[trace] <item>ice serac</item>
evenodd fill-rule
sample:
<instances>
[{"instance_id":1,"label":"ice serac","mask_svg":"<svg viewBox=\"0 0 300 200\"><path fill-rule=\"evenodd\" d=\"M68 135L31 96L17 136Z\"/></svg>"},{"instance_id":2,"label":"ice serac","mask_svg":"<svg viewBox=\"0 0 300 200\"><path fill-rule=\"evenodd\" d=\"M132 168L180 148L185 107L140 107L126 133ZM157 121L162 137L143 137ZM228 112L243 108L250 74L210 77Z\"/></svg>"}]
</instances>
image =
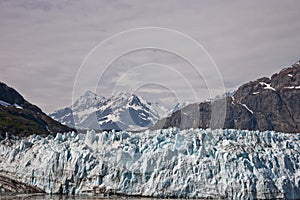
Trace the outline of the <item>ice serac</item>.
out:
<instances>
[{"instance_id":1,"label":"ice serac","mask_svg":"<svg viewBox=\"0 0 300 200\"><path fill-rule=\"evenodd\" d=\"M300 134L286 134L269 131L262 132L254 131L228 130L210 130L192 129L181 131L175 127L167 129L137 133L123 132L106 132L98 133L90 130L86 135L73 133L59 134L55 137L44 138L33 135L21 141L3 141L0 146L0 172L13 175L26 184L31 184L49 193L92 193L96 191L112 191L119 194L161 197L179 197L253 199L270 199L277 198L300 199Z\"/></svg>"}]
</instances>

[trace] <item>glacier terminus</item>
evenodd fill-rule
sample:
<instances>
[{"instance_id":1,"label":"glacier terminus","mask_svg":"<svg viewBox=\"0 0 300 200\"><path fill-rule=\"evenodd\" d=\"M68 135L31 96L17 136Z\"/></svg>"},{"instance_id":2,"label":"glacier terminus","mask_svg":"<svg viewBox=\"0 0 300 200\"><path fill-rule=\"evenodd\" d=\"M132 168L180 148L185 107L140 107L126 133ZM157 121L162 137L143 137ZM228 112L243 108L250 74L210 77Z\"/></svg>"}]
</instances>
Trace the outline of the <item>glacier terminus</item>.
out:
<instances>
[{"instance_id":1,"label":"glacier terminus","mask_svg":"<svg viewBox=\"0 0 300 200\"><path fill-rule=\"evenodd\" d=\"M196 129L181 130L177 128L171 128L152 131L147 130L139 133L107 131L97 133L92 130L83 135L72 132L44 138L33 134L21 140L6 139L1 142L0 149L1 164L0 173L37 187L48 193L77 194L107 192L123 195L162 197L201 198L270 199L275 198L300 199L300 134L286 134L269 131L264 132L227 129L210 130Z\"/></svg>"}]
</instances>

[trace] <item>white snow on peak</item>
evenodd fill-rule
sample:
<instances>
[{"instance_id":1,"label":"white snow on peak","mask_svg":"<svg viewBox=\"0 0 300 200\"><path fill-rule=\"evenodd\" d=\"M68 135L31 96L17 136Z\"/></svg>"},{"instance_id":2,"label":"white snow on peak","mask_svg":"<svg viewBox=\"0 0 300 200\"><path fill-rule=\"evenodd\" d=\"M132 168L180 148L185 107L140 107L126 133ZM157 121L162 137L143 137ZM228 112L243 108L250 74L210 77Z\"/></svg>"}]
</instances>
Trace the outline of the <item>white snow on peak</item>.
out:
<instances>
[{"instance_id":1,"label":"white snow on peak","mask_svg":"<svg viewBox=\"0 0 300 200\"><path fill-rule=\"evenodd\" d=\"M114 95L111 97L115 98L128 99L132 97L134 95L128 92L122 91L120 91L118 92Z\"/></svg>"},{"instance_id":2,"label":"white snow on peak","mask_svg":"<svg viewBox=\"0 0 300 200\"><path fill-rule=\"evenodd\" d=\"M259 94L259 92L254 92L251 94L255 95Z\"/></svg>"},{"instance_id":3,"label":"white snow on peak","mask_svg":"<svg viewBox=\"0 0 300 200\"><path fill-rule=\"evenodd\" d=\"M259 82L261 86L262 85L264 88L265 89L269 89L275 91L276 91L273 87L269 86L271 85L263 82Z\"/></svg>"},{"instance_id":4,"label":"white snow on peak","mask_svg":"<svg viewBox=\"0 0 300 200\"><path fill-rule=\"evenodd\" d=\"M100 96L90 91L86 91L81 97L79 97L71 107L74 113L83 111L92 107L98 107L98 106L106 101L105 97Z\"/></svg>"},{"instance_id":5,"label":"white snow on peak","mask_svg":"<svg viewBox=\"0 0 300 200\"><path fill-rule=\"evenodd\" d=\"M106 132L98 133L89 130L86 135L73 133L58 134L55 138L51 136L44 138L33 135L25 139L0 143L0 155L1 159L0 172L15 177L22 182L39 187L48 193L54 193L61 192L69 194L92 193L95 189L104 188L110 188L114 193L121 194L157 197L205 198L252 199L300 199L300 171L299 164L300 134L286 134L269 131L264 132L239 130L212 130L192 129L180 131L177 127L168 129L136 133L124 132Z\"/></svg>"},{"instance_id":6,"label":"white snow on peak","mask_svg":"<svg viewBox=\"0 0 300 200\"><path fill-rule=\"evenodd\" d=\"M134 94L131 94L127 92L119 92L116 94L109 98L102 106L98 108L97 112L97 116L99 117L98 123L102 128L107 127L103 129L108 129L116 124L123 130L128 129L132 130L136 130L146 126L150 126L154 124L159 118L158 112L156 109L159 107L152 106L152 104L148 102L143 98ZM111 123L115 121L117 123Z\"/></svg>"},{"instance_id":7,"label":"white snow on peak","mask_svg":"<svg viewBox=\"0 0 300 200\"><path fill-rule=\"evenodd\" d=\"M50 116L62 123L81 128L98 129L102 129L106 130L113 129L117 129L116 124L120 125L122 130L135 126L134 130L144 127L153 125L159 119L166 116L168 109L157 103L150 103L142 97L126 92L118 92L107 99L90 91L86 91L72 106L53 112Z\"/></svg>"},{"instance_id":8,"label":"white snow on peak","mask_svg":"<svg viewBox=\"0 0 300 200\"><path fill-rule=\"evenodd\" d=\"M287 74L287 76L292 77L294 76L291 74Z\"/></svg>"},{"instance_id":9,"label":"white snow on peak","mask_svg":"<svg viewBox=\"0 0 300 200\"><path fill-rule=\"evenodd\" d=\"M73 115L77 116L74 118L79 120L76 120L76 123L79 124L85 121L88 117L88 116L96 111L97 111L98 107L102 105L106 100L105 97L101 96L98 95L90 91L86 91L80 98L75 101L75 102L71 107L73 114Z\"/></svg>"}]
</instances>

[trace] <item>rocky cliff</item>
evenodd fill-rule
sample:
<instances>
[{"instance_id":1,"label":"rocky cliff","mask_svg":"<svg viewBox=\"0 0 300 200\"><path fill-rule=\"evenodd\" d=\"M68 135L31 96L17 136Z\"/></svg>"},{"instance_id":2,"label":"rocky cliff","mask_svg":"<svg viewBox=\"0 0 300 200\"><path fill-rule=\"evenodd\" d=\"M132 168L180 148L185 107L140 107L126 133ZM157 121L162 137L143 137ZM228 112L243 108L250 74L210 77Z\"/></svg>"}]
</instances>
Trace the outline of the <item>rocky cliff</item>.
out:
<instances>
[{"instance_id":1,"label":"rocky cliff","mask_svg":"<svg viewBox=\"0 0 300 200\"><path fill-rule=\"evenodd\" d=\"M300 62L298 62L289 67L284 69L278 73L274 74L271 78L264 77L254 81L249 82L239 87L237 91L232 96L221 99L215 101L189 105L180 110L177 111L170 116L159 121L152 129L172 127L179 127L183 129L192 128L206 128L210 127L215 128L245 129L250 130L258 130L262 131L269 130L273 130L281 132L289 132L291 133L300 132ZM225 104L220 108L220 112L226 111L224 123L219 124L215 127L213 127L214 122L211 121L212 110L222 106L220 105Z\"/></svg>"}]
</instances>

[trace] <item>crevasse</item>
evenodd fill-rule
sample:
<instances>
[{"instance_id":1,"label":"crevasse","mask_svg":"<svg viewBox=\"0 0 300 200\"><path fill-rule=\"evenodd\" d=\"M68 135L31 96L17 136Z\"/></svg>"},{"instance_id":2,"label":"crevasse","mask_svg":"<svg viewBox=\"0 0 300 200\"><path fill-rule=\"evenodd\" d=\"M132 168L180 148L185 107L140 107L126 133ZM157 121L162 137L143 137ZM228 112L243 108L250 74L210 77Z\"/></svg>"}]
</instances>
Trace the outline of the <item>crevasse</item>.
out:
<instances>
[{"instance_id":1,"label":"crevasse","mask_svg":"<svg viewBox=\"0 0 300 200\"><path fill-rule=\"evenodd\" d=\"M92 193L98 188L105 188L119 194L161 197L224 198L277 198L300 199L300 134L286 134L269 131L263 132L239 130L205 130L199 129L181 130L174 128L154 131L145 131L140 133L120 132L107 132L97 133L92 130L85 135L73 133L58 134L55 138L51 136L45 138L33 135L25 139L12 141L3 141L0 146L0 155L2 159L0 166L1 173L6 173L26 183L37 186L49 193L64 193L68 194L83 193Z\"/></svg>"}]
</instances>

